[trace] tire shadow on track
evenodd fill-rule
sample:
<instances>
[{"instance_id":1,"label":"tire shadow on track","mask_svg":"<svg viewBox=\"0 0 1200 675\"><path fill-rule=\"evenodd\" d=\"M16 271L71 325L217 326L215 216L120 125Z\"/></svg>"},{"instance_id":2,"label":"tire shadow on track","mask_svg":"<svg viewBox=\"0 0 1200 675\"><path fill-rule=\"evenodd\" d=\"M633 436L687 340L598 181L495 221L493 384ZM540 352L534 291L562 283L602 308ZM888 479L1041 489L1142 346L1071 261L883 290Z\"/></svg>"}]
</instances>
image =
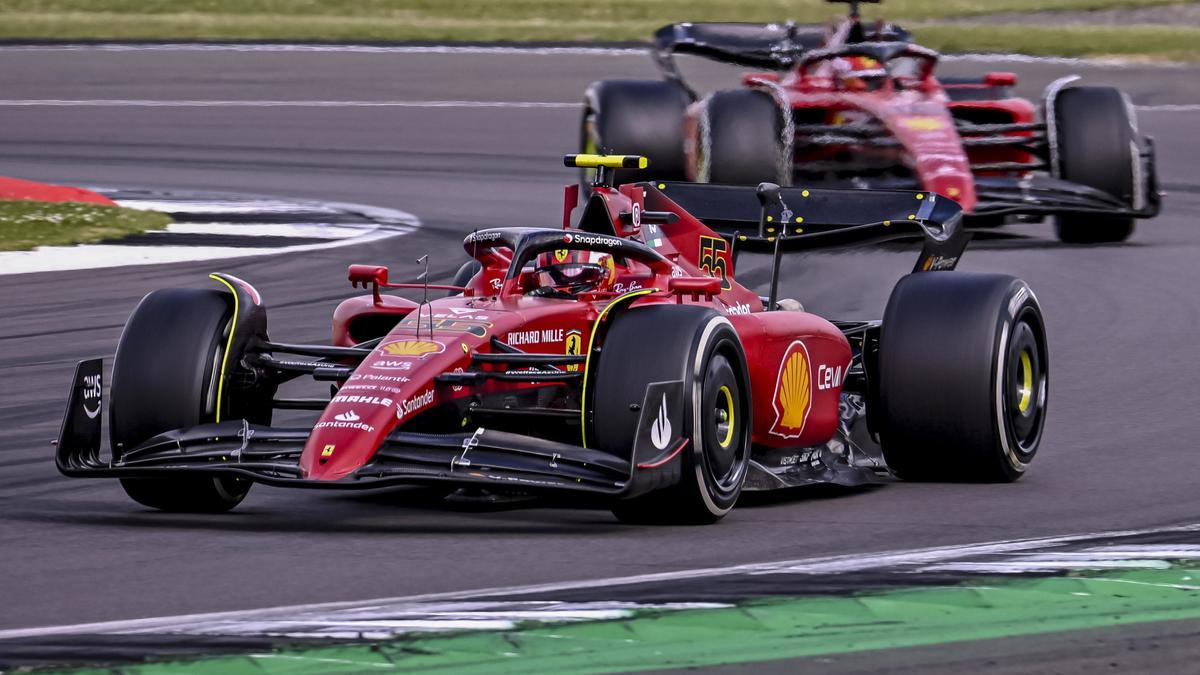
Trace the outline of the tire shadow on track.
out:
<instances>
[{"instance_id":1,"label":"tire shadow on track","mask_svg":"<svg viewBox=\"0 0 1200 675\"><path fill-rule=\"evenodd\" d=\"M746 492L741 495L735 509L752 509L785 504L796 504L834 500L842 500L856 496L865 495L886 486L883 484L876 485L847 486L831 485L818 485L800 486L776 490L756 492Z\"/></svg>"},{"instance_id":2,"label":"tire shadow on track","mask_svg":"<svg viewBox=\"0 0 1200 675\"><path fill-rule=\"evenodd\" d=\"M73 501L66 503L41 502L31 506L37 510L8 512L5 519L46 525L96 527L117 529L269 534L358 535L499 535L592 536L629 531L604 510L556 510L552 517L531 517L521 512L548 506L546 502L493 509L477 518L457 505L438 503L428 494L400 496L378 495L313 499L300 508L282 503L244 506L232 512L219 514L190 514L157 512L131 504L124 511L114 511L111 502ZM462 514L464 520L456 521L443 517L456 511Z\"/></svg>"}]
</instances>

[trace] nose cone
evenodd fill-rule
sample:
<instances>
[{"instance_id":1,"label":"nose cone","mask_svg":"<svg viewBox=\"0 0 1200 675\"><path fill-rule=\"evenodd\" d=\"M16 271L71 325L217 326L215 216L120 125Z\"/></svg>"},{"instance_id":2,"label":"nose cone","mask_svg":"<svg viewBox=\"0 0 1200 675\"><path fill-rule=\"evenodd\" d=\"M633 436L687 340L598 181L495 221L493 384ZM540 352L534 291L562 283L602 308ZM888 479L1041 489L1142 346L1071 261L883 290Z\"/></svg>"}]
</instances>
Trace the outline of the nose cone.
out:
<instances>
[{"instance_id":1,"label":"nose cone","mask_svg":"<svg viewBox=\"0 0 1200 675\"><path fill-rule=\"evenodd\" d=\"M300 469L303 477L316 480L338 480L357 470L369 462L391 432L411 419L441 403L434 379L438 375L467 365L478 338L469 335L427 338L391 337L384 340L339 389L312 430L300 460Z\"/></svg>"},{"instance_id":2,"label":"nose cone","mask_svg":"<svg viewBox=\"0 0 1200 675\"><path fill-rule=\"evenodd\" d=\"M351 392L340 393L335 397L313 429L301 458L300 468L304 477L323 480L336 480L361 467L374 453L379 443L396 424L395 407L396 401L388 396L364 391L363 393Z\"/></svg>"}]
</instances>

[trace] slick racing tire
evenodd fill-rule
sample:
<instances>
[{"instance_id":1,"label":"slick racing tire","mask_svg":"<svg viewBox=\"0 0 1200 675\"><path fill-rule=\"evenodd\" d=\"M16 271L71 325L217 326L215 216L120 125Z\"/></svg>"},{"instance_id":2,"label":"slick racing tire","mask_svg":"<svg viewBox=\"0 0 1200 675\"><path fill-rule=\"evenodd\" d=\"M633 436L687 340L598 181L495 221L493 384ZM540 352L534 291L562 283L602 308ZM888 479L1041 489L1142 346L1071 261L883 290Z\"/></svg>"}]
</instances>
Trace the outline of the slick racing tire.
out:
<instances>
[{"instance_id":1,"label":"slick racing tire","mask_svg":"<svg viewBox=\"0 0 1200 675\"><path fill-rule=\"evenodd\" d=\"M782 156L785 152L782 141L782 116L773 98L765 92L747 89L717 91L706 100L698 128L699 136L696 143L697 181L724 184L757 185L762 182L772 182L782 185L791 185L790 159Z\"/></svg>"},{"instance_id":2,"label":"slick racing tire","mask_svg":"<svg viewBox=\"0 0 1200 675\"><path fill-rule=\"evenodd\" d=\"M1135 200L1135 162L1140 161L1135 123L1122 93L1112 87L1075 87L1062 90L1054 100L1057 150L1060 176L1066 180L1100 190L1131 206ZM1067 243L1108 243L1124 241L1133 233L1134 218L1099 214L1066 214L1056 217L1056 231L1060 240Z\"/></svg>"},{"instance_id":3,"label":"slick racing tire","mask_svg":"<svg viewBox=\"0 0 1200 675\"><path fill-rule=\"evenodd\" d=\"M642 180L685 180L682 122L691 98L687 91L677 83L658 80L605 80L592 83L585 93L585 106L580 127L580 150L586 154L628 154L646 156L649 160L649 169L614 171L613 185ZM595 170L585 168L581 173L581 183L586 189L590 184Z\"/></svg>"},{"instance_id":4,"label":"slick racing tire","mask_svg":"<svg viewBox=\"0 0 1200 675\"><path fill-rule=\"evenodd\" d=\"M468 261L461 266L451 281L450 286L466 287L478 272L482 271L482 263L474 259ZM461 295L461 291L449 291L446 295L451 296Z\"/></svg>"},{"instance_id":5,"label":"slick racing tire","mask_svg":"<svg viewBox=\"0 0 1200 675\"><path fill-rule=\"evenodd\" d=\"M663 305L631 309L615 318L604 339L593 382L592 433L598 448L630 459L648 384L682 380L684 405L682 428L677 435L687 441L680 454L681 477L678 483L616 504L612 511L621 522L641 524L704 524L716 522L732 509L741 492L749 467L751 403L745 355L738 335L726 318L707 308L685 305Z\"/></svg>"},{"instance_id":6,"label":"slick racing tire","mask_svg":"<svg viewBox=\"0 0 1200 675\"><path fill-rule=\"evenodd\" d=\"M902 278L893 291L885 311L878 350L878 413L873 419L889 469L899 477L911 480L1011 482L1021 477L1038 450L1046 414L1048 387L1048 354L1042 313L1035 296L1023 281L1004 275L925 271Z\"/></svg>"},{"instance_id":7,"label":"slick racing tire","mask_svg":"<svg viewBox=\"0 0 1200 675\"><path fill-rule=\"evenodd\" d=\"M120 459L122 453L163 432L214 421L218 378L232 316L230 296L223 291L194 289L162 289L146 295L126 323L116 351L112 376L110 418L110 439L115 461ZM178 512L227 512L244 499L252 482L239 478L196 475L179 477L125 478L120 481L127 494L138 503L160 510Z\"/></svg>"}]
</instances>

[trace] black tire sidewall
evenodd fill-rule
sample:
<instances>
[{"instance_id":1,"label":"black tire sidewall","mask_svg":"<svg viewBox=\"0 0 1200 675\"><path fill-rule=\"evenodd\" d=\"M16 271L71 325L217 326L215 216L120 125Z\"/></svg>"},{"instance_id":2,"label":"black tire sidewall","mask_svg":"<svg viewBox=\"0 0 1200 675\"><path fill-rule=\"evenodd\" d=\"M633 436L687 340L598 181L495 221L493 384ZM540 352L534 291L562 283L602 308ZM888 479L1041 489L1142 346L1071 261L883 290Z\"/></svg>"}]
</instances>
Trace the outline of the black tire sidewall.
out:
<instances>
[{"instance_id":1,"label":"black tire sidewall","mask_svg":"<svg viewBox=\"0 0 1200 675\"><path fill-rule=\"evenodd\" d=\"M1058 172L1063 179L1102 191L1132 206L1135 196L1134 162L1139 160L1133 147L1138 143L1135 124L1121 91L1111 87L1073 87L1061 91L1053 101L1055 118ZM1133 233L1134 219L1128 216L1113 216L1101 214L1064 214L1056 218L1056 231L1060 240L1069 243L1108 243L1124 241Z\"/></svg>"},{"instance_id":2,"label":"black tire sidewall","mask_svg":"<svg viewBox=\"0 0 1200 675\"><path fill-rule=\"evenodd\" d=\"M121 449L128 449L162 432L212 421L206 408L214 373L220 371L215 359L224 348L223 340L231 315L231 307L224 292L202 289L161 289L145 296L127 322L119 340L114 360L110 398L110 441L117 459Z\"/></svg>"},{"instance_id":3,"label":"black tire sidewall","mask_svg":"<svg viewBox=\"0 0 1200 675\"><path fill-rule=\"evenodd\" d=\"M1036 453L1046 414L1046 398L1037 401L1042 407L1035 440L1029 452L1019 452L1007 411L1006 373L1009 366L1007 350L1017 320L1023 316L1031 322L1040 350L1038 356L1048 389L1049 360L1044 325L1036 298L1023 281L1004 275L935 272L911 274L898 283L888 304L880 337L879 362L880 414L876 416L886 462L899 477L914 479L1012 481L1021 476ZM987 345L986 353L978 346Z\"/></svg>"},{"instance_id":4,"label":"black tire sidewall","mask_svg":"<svg viewBox=\"0 0 1200 675\"><path fill-rule=\"evenodd\" d=\"M232 315L228 293L205 289L161 289L145 296L128 320L120 338L114 362L110 401L110 441L115 461L125 451L160 433L213 421L216 412L207 408L217 381ZM223 512L241 503L252 485L248 480L218 475L190 475L147 478L124 478L120 481L127 494L138 503L162 510L184 512Z\"/></svg>"},{"instance_id":5,"label":"black tire sidewall","mask_svg":"<svg viewBox=\"0 0 1200 675\"><path fill-rule=\"evenodd\" d=\"M681 456L683 461L680 483L626 502L618 512L624 521L649 522L701 523L717 521L735 505L749 468L751 400L745 354L737 334L728 320L709 308L691 305L654 305L626 310L613 319L603 340L590 398L593 440L596 448L628 459L635 438L646 386L654 382L683 381L685 399L682 421L688 443ZM703 381L717 352L724 356L736 381L737 410L744 413L740 425L735 424L737 479L725 489L715 483L705 450Z\"/></svg>"},{"instance_id":6,"label":"black tire sidewall","mask_svg":"<svg viewBox=\"0 0 1200 675\"><path fill-rule=\"evenodd\" d=\"M642 155L649 159L649 169L636 171L626 170L612 171L612 184L616 185L639 180L685 180L683 136L683 119L691 99L687 91L677 83L663 80L605 80L591 84L585 95L585 108L581 119L579 148L583 151L587 147L590 123L598 153ZM590 170L581 170L580 181L587 188Z\"/></svg>"},{"instance_id":7,"label":"black tire sidewall","mask_svg":"<svg viewBox=\"0 0 1200 675\"><path fill-rule=\"evenodd\" d=\"M477 260L473 259L464 263L456 273L452 280L450 285L460 287L466 287L471 281L483 268L482 263ZM461 291L448 291L448 296L453 296L460 295Z\"/></svg>"},{"instance_id":8,"label":"black tire sidewall","mask_svg":"<svg viewBox=\"0 0 1200 675\"><path fill-rule=\"evenodd\" d=\"M780 174L782 120L780 112L773 98L765 92L747 89L714 92L706 101L699 129L700 137L697 141L697 155L701 164L700 176L709 182L723 184L757 185L762 182L773 182L785 185L790 183L789 177Z\"/></svg>"},{"instance_id":9,"label":"black tire sidewall","mask_svg":"<svg viewBox=\"0 0 1200 675\"><path fill-rule=\"evenodd\" d=\"M750 409L748 379L745 369L745 357L735 331L727 321L711 324L713 333L701 337L703 350L695 360L695 366L685 383L685 390L691 397L693 403L684 421L690 430L690 442L685 452L690 455L683 468L693 476L681 485L693 489L695 498L699 499L713 516L719 517L731 510L740 495L749 467L751 424L747 424ZM734 429L739 456L733 460L738 476L729 486L718 485L707 451L714 441L706 431L707 421L705 410L709 408L705 393L706 377L713 374L709 367L718 353L727 360L736 385L737 405L738 411L743 413L741 426Z\"/></svg>"}]
</instances>

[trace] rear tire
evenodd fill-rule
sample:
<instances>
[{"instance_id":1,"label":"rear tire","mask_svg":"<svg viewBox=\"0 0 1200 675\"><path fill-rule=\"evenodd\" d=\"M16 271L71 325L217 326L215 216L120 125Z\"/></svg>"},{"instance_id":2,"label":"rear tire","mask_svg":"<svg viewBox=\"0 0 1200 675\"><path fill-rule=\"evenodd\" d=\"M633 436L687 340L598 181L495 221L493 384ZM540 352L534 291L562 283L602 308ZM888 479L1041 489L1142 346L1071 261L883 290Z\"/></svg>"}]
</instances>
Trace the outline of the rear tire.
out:
<instances>
[{"instance_id":1,"label":"rear tire","mask_svg":"<svg viewBox=\"0 0 1200 675\"><path fill-rule=\"evenodd\" d=\"M716 92L707 99L706 106L699 128L700 138L697 144L698 178L700 182L747 185L756 185L762 182L773 182L784 186L791 183L790 158L783 158L782 129L782 118L778 107L771 96L761 91L745 89Z\"/></svg>"},{"instance_id":2,"label":"rear tire","mask_svg":"<svg viewBox=\"0 0 1200 675\"><path fill-rule=\"evenodd\" d=\"M737 334L728 321L709 308L671 305L636 308L616 317L604 340L594 384L593 433L598 448L627 458L631 454L647 386L655 381L684 380L684 399L694 403L683 410L683 438L689 439L681 454L682 475L678 484L615 504L612 512L621 522L635 524L709 524L721 519L736 504L748 471L750 444L750 394L744 352Z\"/></svg>"},{"instance_id":3,"label":"rear tire","mask_svg":"<svg viewBox=\"0 0 1200 675\"><path fill-rule=\"evenodd\" d=\"M677 83L659 80L603 80L590 85L585 95L585 108L581 122L580 137L581 152L588 154L604 153L641 155L649 158L649 168L645 170L623 170L613 172L613 185L642 180L685 180L682 120L692 97ZM581 170L581 183L585 188L590 185L594 169Z\"/></svg>"},{"instance_id":4,"label":"rear tire","mask_svg":"<svg viewBox=\"0 0 1200 675\"><path fill-rule=\"evenodd\" d=\"M214 421L216 410L216 388L232 313L228 294L214 290L186 289L162 289L145 296L127 322L117 347L112 376L110 415L110 439L115 461L126 451L163 432ZM132 499L146 506L166 511L185 512L225 512L242 501L251 487L251 481L231 476L193 476L120 479L121 485Z\"/></svg>"},{"instance_id":5,"label":"rear tire","mask_svg":"<svg viewBox=\"0 0 1200 675\"><path fill-rule=\"evenodd\" d=\"M1132 206L1135 196L1134 162L1138 160L1136 126L1121 91L1110 87L1075 87L1062 90L1055 99L1056 132L1060 175L1063 179L1101 190ZM1067 243L1108 243L1124 241L1133 233L1135 219L1125 216L1108 216L1101 214L1065 214L1057 217L1056 231L1060 240Z\"/></svg>"},{"instance_id":6,"label":"rear tire","mask_svg":"<svg viewBox=\"0 0 1200 675\"><path fill-rule=\"evenodd\" d=\"M878 357L879 413L875 418L886 462L895 475L910 480L1010 482L1020 478L1037 452L1045 419L1048 389L1048 359L1044 325L1037 300L1024 281L1004 275L933 272L912 274L900 280L891 294L882 325Z\"/></svg>"}]
</instances>

